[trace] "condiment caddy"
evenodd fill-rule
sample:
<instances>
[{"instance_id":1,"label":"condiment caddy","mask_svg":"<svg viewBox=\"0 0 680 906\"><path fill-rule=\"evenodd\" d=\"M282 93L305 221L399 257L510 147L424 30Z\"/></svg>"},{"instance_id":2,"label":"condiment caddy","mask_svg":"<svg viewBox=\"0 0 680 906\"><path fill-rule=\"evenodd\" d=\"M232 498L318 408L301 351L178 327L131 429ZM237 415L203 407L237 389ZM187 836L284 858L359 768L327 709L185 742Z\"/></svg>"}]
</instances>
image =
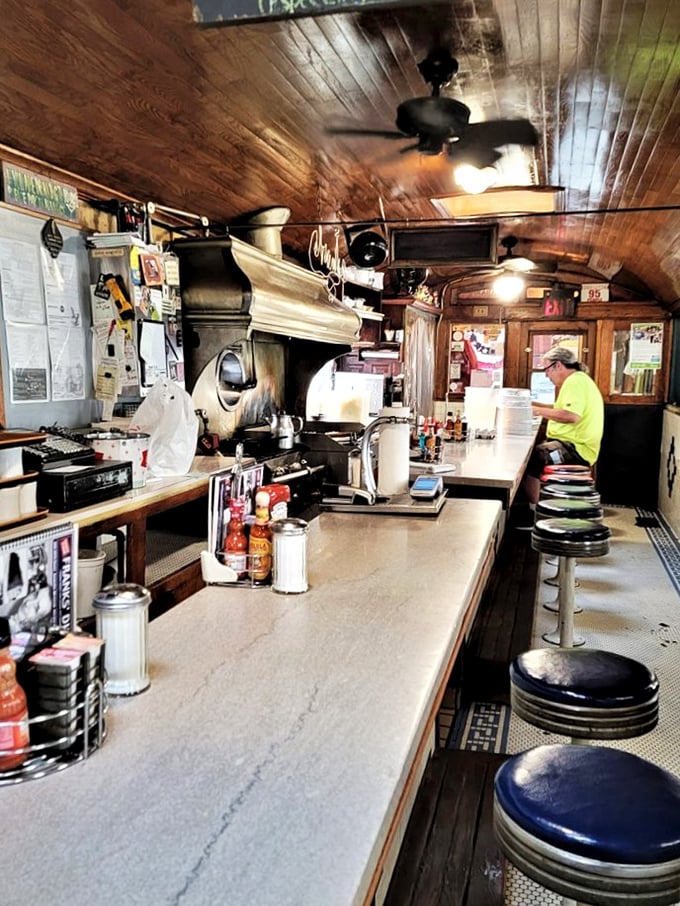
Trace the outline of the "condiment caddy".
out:
<instances>
[{"instance_id":1,"label":"condiment caddy","mask_svg":"<svg viewBox=\"0 0 680 906\"><path fill-rule=\"evenodd\" d=\"M201 553L202 576L206 584L258 588L267 587L282 593L296 594L307 590L307 564L306 557L307 523L303 520L287 518L287 506L290 499L290 487L284 483L255 486L254 512L249 511L248 500L243 493L245 487L238 464L230 473L221 473L211 476L209 495L208 549Z\"/></svg>"},{"instance_id":2,"label":"condiment caddy","mask_svg":"<svg viewBox=\"0 0 680 906\"><path fill-rule=\"evenodd\" d=\"M55 632L46 635L41 642L34 644L22 656L21 646L14 645L9 650L0 640L0 648L4 648L4 668L16 656L16 687L9 698L7 679L9 670L5 670L4 699L15 704L13 716L4 711L0 726L0 786L6 786L47 776L86 759L101 746L105 737L105 715L107 703L104 687L104 641L85 634L70 632Z\"/></svg>"}]
</instances>

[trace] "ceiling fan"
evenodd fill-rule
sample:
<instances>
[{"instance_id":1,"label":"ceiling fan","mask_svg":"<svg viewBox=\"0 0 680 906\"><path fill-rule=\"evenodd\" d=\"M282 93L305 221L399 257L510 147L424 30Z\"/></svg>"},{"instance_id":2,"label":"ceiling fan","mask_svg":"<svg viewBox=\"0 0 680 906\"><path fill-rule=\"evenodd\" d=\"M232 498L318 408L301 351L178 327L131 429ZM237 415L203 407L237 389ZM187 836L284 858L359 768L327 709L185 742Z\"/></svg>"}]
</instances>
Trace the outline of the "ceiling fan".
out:
<instances>
[{"instance_id":1,"label":"ceiling fan","mask_svg":"<svg viewBox=\"0 0 680 906\"><path fill-rule=\"evenodd\" d=\"M446 49L434 49L417 65L423 77L432 87L431 96L412 98L397 105L396 130L384 130L360 127L326 127L329 134L383 137L387 139L415 139L417 141L399 150L401 154L413 151L432 156L445 153L449 159L458 163L469 163L479 168L493 165L501 156L498 148L508 144L537 145L538 135L532 124L526 119L498 119L475 123L469 123L470 109L462 102L441 96L440 89L449 83L458 70L458 63Z\"/></svg>"},{"instance_id":2,"label":"ceiling fan","mask_svg":"<svg viewBox=\"0 0 680 906\"><path fill-rule=\"evenodd\" d=\"M499 255L495 265L487 266L467 272L466 277L477 276L510 274L517 275L528 274L532 273L536 275L554 273L557 268L557 260L553 258L538 258L517 254L513 251L520 241L515 235L508 235L500 238L499 243L504 248L504 254ZM520 243L527 244L532 240L523 239Z\"/></svg>"}]
</instances>

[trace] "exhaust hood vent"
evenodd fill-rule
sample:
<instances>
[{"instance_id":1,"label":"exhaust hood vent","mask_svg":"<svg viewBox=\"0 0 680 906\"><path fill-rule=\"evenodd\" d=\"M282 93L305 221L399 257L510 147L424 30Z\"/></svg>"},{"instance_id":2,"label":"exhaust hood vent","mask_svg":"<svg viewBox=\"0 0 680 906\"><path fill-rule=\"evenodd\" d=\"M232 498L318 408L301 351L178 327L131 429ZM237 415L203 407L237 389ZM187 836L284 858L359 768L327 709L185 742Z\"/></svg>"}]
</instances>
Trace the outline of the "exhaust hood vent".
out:
<instances>
[{"instance_id":1,"label":"exhaust hood vent","mask_svg":"<svg viewBox=\"0 0 680 906\"><path fill-rule=\"evenodd\" d=\"M183 314L193 324L243 326L247 337L254 331L332 344L354 344L358 338L361 322L360 316L337 300L329 299L326 279L292 263L274 257L247 243L232 237L181 239L174 242L172 248L179 258Z\"/></svg>"}]
</instances>

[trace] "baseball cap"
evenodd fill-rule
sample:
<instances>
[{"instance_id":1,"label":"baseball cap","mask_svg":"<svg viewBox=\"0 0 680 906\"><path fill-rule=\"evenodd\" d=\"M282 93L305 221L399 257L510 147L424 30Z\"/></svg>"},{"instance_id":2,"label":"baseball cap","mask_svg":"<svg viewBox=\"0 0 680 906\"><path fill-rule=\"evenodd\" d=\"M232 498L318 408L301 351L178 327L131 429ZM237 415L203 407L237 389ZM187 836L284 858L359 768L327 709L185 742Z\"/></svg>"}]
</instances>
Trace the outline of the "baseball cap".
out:
<instances>
[{"instance_id":1,"label":"baseball cap","mask_svg":"<svg viewBox=\"0 0 680 906\"><path fill-rule=\"evenodd\" d=\"M551 349L542 356L543 360L547 363L546 367L555 362L560 362L569 366L577 365L578 360L574 352L569 348L561 346L556 346Z\"/></svg>"}]
</instances>

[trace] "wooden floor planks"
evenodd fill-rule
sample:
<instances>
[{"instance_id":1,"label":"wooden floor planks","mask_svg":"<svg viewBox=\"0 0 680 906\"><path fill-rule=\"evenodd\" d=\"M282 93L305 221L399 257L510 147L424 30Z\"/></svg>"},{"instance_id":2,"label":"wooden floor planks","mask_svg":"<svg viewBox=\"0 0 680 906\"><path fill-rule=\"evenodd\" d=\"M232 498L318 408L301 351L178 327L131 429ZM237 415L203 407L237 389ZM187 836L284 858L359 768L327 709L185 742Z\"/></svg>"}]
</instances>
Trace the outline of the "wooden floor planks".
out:
<instances>
[{"instance_id":1,"label":"wooden floor planks","mask_svg":"<svg viewBox=\"0 0 680 906\"><path fill-rule=\"evenodd\" d=\"M384 906L503 906L504 863L494 839L492 824L493 780L496 770L508 756L476 751L437 749L429 763L413 808ZM470 636L454 672L456 684L460 684L459 699L465 702L509 702L508 666L513 657L530 646L541 556L531 548L531 534L510 528L505 533Z\"/></svg>"}]
</instances>

